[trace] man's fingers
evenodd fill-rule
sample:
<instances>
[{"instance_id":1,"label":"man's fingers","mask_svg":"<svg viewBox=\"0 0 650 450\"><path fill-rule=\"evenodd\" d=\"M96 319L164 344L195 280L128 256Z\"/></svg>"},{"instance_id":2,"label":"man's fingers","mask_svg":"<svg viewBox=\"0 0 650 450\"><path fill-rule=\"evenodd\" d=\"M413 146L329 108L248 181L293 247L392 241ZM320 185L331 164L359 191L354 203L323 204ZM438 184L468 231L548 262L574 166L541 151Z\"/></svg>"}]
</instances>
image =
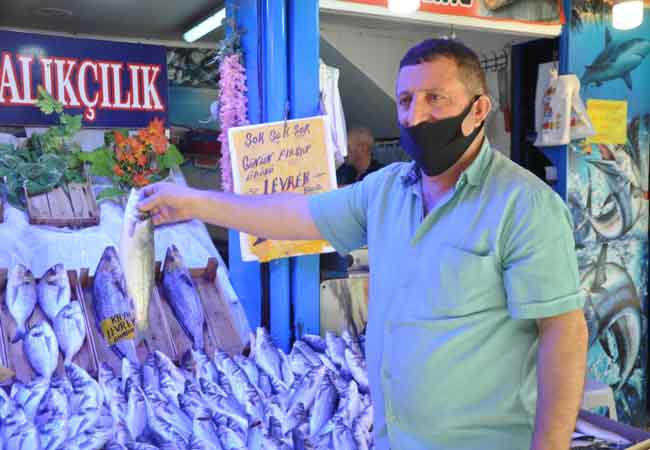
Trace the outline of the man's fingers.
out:
<instances>
[{"instance_id":1,"label":"man's fingers","mask_svg":"<svg viewBox=\"0 0 650 450\"><path fill-rule=\"evenodd\" d=\"M159 195L154 194L144 198L140 200L136 206L141 212L148 212L160 206L161 200Z\"/></svg>"}]
</instances>

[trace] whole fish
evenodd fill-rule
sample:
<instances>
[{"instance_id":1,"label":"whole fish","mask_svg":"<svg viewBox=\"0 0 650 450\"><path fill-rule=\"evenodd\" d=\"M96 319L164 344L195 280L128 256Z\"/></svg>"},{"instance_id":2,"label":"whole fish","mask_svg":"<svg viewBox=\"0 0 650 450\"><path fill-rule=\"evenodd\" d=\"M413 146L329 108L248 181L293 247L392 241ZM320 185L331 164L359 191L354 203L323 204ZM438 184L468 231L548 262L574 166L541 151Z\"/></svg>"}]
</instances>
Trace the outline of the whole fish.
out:
<instances>
[{"instance_id":1,"label":"whole fish","mask_svg":"<svg viewBox=\"0 0 650 450\"><path fill-rule=\"evenodd\" d=\"M358 448L351 429L347 427L342 419L340 419L335 421L334 426L334 431L332 432L333 450L356 450Z\"/></svg>"},{"instance_id":2,"label":"whole fish","mask_svg":"<svg viewBox=\"0 0 650 450\"><path fill-rule=\"evenodd\" d=\"M63 264L59 263L47 270L40 279L37 286L38 302L42 310L50 321L53 322L58 314L71 300L71 289L68 276Z\"/></svg>"},{"instance_id":3,"label":"whole fish","mask_svg":"<svg viewBox=\"0 0 650 450\"><path fill-rule=\"evenodd\" d=\"M353 352L350 348L346 348L344 353L347 365L352 375L357 382L361 391L364 392L368 392L368 377L367 373L365 360L361 354Z\"/></svg>"},{"instance_id":4,"label":"whole fish","mask_svg":"<svg viewBox=\"0 0 650 450\"><path fill-rule=\"evenodd\" d=\"M330 420L336 411L338 400L338 394L328 374L322 379L316 395L309 422L309 436L316 436L324 425Z\"/></svg>"},{"instance_id":5,"label":"whole fish","mask_svg":"<svg viewBox=\"0 0 650 450\"><path fill-rule=\"evenodd\" d=\"M85 370L73 363L65 364L65 372L72 386L73 391L69 398L70 404L71 414L82 413L87 409L98 410L103 403L104 398L103 391L98 382L91 377Z\"/></svg>"},{"instance_id":6,"label":"whole fish","mask_svg":"<svg viewBox=\"0 0 650 450\"><path fill-rule=\"evenodd\" d=\"M62 308L53 321L54 330L59 346L64 354L64 364L72 362L72 358L77 354L83 345L86 335L86 329L83 312L81 308L81 304L77 301L72 301Z\"/></svg>"},{"instance_id":7,"label":"whole fish","mask_svg":"<svg viewBox=\"0 0 650 450\"><path fill-rule=\"evenodd\" d=\"M11 342L15 343L22 339L26 333L26 324L33 311L37 301L37 294L35 281L32 272L20 263L13 268L9 270L6 291L6 304L9 312L16 323L16 328L15 335Z\"/></svg>"},{"instance_id":8,"label":"whole fish","mask_svg":"<svg viewBox=\"0 0 650 450\"><path fill-rule=\"evenodd\" d=\"M23 344L23 350L33 370L39 375L46 378L51 378L56 369L58 362L59 352L57 340L53 330L47 321L41 321L30 329L25 336Z\"/></svg>"},{"instance_id":9,"label":"whole fish","mask_svg":"<svg viewBox=\"0 0 650 450\"><path fill-rule=\"evenodd\" d=\"M133 315L133 309L129 300L122 270L117 253L114 247L109 246L104 251L94 275L93 290L94 306L98 329L102 330L101 323L112 320L116 317L121 317L128 321ZM138 362L134 340L125 335L113 337L116 341L109 347L121 358L127 357L131 362Z\"/></svg>"},{"instance_id":10,"label":"whole fish","mask_svg":"<svg viewBox=\"0 0 650 450\"><path fill-rule=\"evenodd\" d=\"M254 351L255 361L259 367L263 370L276 382L285 385L282 376L282 361L278 352L277 348L273 343L267 331L261 327L257 327L254 345Z\"/></svg>"},{"instance_id":11,"label":"whole fish","mask_svg":"<svg viewBox=\"0 0 650 450\"><path fill-rule=\"evenodd\" d=\"M299 339L304 342L310 346L313 350L319 353L324 353L327 347L326 342L321 336L312 334L303 334Z\"/></svg>"},{"instance_id":12,"label":"whole fish","mask_svg":"<svg viewBox=\"0 0 650 450\"><path fill-rule=\"evenodd\" d=\"M326 335L326 342L327 346L326 353L334 363L342 369L347 370L347 364L345 358L345 351L346 345L343 339L332 332L327 330Z\"/></svg>"},{"instance_id":13,"label":"whole fish","mask_svg":"<svg viewBox=\"0 0 650 450\"><path fill-rule=\"evenodd\" d=\"M143 433L147 424L147 415L145 395L140 386L133 381L133 379L129 379L127 382L126 394L127 392L127 409L124 417L126 425L130 434L133 439L138 439Z\"/></svg>"},{"instance_id":14,"label":"whole fish","mask_svg":"<svg viewBox=\"0 0 650 450\"><path fill-rule=\"evenodd\" d=\"M167 251L163 267L162 284L164 294L171 307L176 318L187 336L192 340L194 349L202 350L204 346L203 326L205 321L204 312L200 297L188 269L184 266L182 257L176 246L172 245Z\"/></svg>"},{"instance_id":15,"label":"whole fish","mask_svg":"<svg viewBox=\"0 0 650 450\"><path fill-rule=\"evenodd\" d=\"M129 297L133 301L138 340L146 340L150 334L148 310L154 282L155 261L154 232L153 224L150 216L143 215L136 206L140 199L141 191L132 188L125 209L121 235L119 256L124 273Z\"/></svg>"}]
</instances>

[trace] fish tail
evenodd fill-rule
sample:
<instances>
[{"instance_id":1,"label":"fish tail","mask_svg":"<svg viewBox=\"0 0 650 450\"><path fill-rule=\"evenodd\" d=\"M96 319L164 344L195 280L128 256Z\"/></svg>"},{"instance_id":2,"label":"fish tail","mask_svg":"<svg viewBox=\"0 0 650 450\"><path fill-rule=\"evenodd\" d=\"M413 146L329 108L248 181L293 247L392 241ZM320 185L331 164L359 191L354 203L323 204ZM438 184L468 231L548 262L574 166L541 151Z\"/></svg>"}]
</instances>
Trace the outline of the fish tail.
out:
<instances>
[{"instance_id":1,"label":"fish tail","mask_svg":"<svg viewBox=\"0 0 650 450\"><path fill-rule=\"evenodd\" d=\"M27 332L25 326L20 326L16 328L16 333L14 337L11 341L11 343L16 343L23 339Z\"/></svg>"}]
</instances>

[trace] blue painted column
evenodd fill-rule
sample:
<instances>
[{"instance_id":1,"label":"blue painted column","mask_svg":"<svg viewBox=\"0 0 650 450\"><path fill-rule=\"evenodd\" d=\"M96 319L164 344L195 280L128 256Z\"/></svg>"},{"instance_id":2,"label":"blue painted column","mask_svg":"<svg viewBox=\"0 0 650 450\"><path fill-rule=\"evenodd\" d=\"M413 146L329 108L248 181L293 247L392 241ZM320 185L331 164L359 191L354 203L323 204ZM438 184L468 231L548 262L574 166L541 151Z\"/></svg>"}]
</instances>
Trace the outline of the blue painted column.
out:
<instances>
[{"instance_id":1,"label":"blue painted column","mask_svg":"<svg viewBox=\"0 0 650 450\"><path fill-rule=\"evenodd\" d=\"M291 118L302 118L319 114L319 0L287 0L288 22L289 97ZM319 254L291 258L291 296L293 307L293 324L296 339L305 333L320 334L320 277Z\"/></svg>"},{"instance_id":2,"label":"blue painted column","mask_svg":"<svg viewBox=\"0 0 650 450\"><path fill-rule=\"evenodd\" d=\"M261 100L262 90L261 82L263 78L259 76L260 57L258 49L262 40L258 26L258 19L259 15L258 0L226 0L227 17L234 18L238 29L246 31L241 35L241 43L247 75L248 109L248 117L251 124L262 123L262 104ZM244 308L250 325L253 330L262 324L262 295L261 264L254 262L242 262L241 253L239 231L229 230L228 242L229 250L229 274L231 282ZM233 30L227 29L227 34Z\"/></svg>"},{"instance_id":3,"label":"blue painted column","mask_svg":"<svg viewBox=\"0 0 650 450\"><path fill-rule=\"evenodd\" d=\"M264 122L282 121L287 119L287 90L288 86L287 77L287 38L286 5L285 0L263 0L263 34L264 38L262 72L264 76ZM270 333L275 343L281 348L288 350L291 338L290 305L290 277L289 262L287 258L270 261L269 267Z\"/></svg>"}]
</instances>

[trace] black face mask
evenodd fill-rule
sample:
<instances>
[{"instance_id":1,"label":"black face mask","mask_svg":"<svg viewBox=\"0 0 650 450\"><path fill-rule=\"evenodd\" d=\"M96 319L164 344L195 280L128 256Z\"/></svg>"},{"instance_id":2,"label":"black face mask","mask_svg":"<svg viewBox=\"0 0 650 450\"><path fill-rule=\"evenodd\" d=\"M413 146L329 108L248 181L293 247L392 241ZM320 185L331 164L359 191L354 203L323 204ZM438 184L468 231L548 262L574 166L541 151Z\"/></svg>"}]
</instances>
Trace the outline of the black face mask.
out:
<instances>
[{"instance_id":1,"label":"black face mask","mask_svg":"<svg viewBox=\"0 0 650 450\"><path fill-rule=\"evenodd\" d=\"M459 160L478 134L483 125L478 127L469 135L464 137L461 127L462 122L469 113L473 104L481 96L476 96L465 110L458 115L433 122L424 122L411 127L404 127L400 124L400 141L403 148L416 163L419 168L428 176L437 176L444 172L451 167Z\"/></svg>"}]
</instances>

